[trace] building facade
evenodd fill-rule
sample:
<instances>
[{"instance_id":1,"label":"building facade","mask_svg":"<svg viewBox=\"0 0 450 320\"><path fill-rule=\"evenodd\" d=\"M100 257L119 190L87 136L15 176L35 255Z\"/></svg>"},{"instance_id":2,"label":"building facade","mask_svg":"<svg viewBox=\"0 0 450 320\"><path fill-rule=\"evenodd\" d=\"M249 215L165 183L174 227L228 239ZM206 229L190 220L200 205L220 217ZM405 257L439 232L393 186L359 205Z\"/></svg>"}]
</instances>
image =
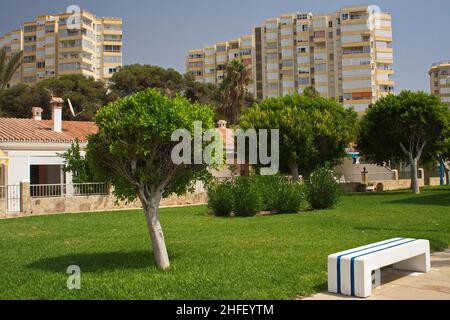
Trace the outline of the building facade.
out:
<instances>
[{"instance_id":1,"label":"building facade","mask_svg":"<svg viewBox=\"0 0 450 320\"><path fill-rule=\"evenodd\" d=\"M254 27L251 35L188 52L187 63L187 71L193 73L198 81L219 84L223 78L223 71L228 61L240 56L253 72L253 83L248 90L258 99L281 96L297 92L301 93L306 87L313 86L322 96L336 99L348 107L353 107L358 112L364 112L368 106L382 96L392 93L394 88L393 73L392 23L390 14L381 12L377 6L360 6L356 7L345 7L329 15L315 15L306 12L284 15L280 17L266 20L262 25Z\"/></svg>"},{"instance_id":2,"label":"building facade","mask_svg":"<svg viewBox=\"0 0 450 320\"><path fill-rule=\"evenodd\" d=\"M98 18L85 10L75 15L70 13L40 16L34 21L23 23L23 27L0 37L0 48L5 47L8 55L18 52L23 50L23 64L14 75L9 85L20 83L34 83L40 80L56 76L71 74L80 74L100 80L108 80L122 64L122 20L118 18Z\"/></svg>"},{"instance_id":3,"label":"building facade","mask_svg":"<svg viewBox=\"0 0 450 320\"><path fill-rule=\"evenodd\" d=\"M441 97L442 101L450 106L450 60L448 61L442 61L438 63L433 64L429 72L430 79L431 93L437 95Z\"/></svg>"}]
</instances>

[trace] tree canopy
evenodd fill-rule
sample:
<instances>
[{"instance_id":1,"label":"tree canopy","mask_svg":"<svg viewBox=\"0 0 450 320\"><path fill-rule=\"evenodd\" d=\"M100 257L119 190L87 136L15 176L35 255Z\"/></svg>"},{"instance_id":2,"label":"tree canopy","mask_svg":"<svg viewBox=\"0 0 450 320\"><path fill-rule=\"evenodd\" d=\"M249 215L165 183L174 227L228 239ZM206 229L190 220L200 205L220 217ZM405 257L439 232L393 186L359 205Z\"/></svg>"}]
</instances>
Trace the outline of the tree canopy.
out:
<instances>
[{"instance_id":1,"label":"tree canopy","mask_svg":"<svg viewBox=\"0 0 450 320\"><path fill-rule=\"evenodd\" d=\"M178 129L187 129L193 135L195 121L201 121L203 131L214 127L214 112L209 106L191 102L186 98L179 96L170 98L162 94L156 89L149 89L127 97L122 98L102 108L95 117L99 130L97 134L90 136L87 151L87 158L93 170L102 180L111 182L114 186L114 192L119 198L130 201L139 198L143 206L157 264L161 268L166 268L170 265L159 219L158 207L162 196L166 196L172 193L182 194L192 187L192 183L207 172L205 165L175 164L171 158L171 151L177 143L171 140L172 133Z\"/></svg>"},{"instance_id":2,"label":"tree canopy","mask_svg":"<svg viewBox=\"0 0 450 320\"><path fill-rule=\"evenodd\" d=\"M252 70L244 63L242 59L235 59L227 64L225 72L225 77L219 87L219 96L220 98L219 111L223 112L231 124L237 124L241 110L244 108L246 100L253 102L247 90L248 87L252 80Z\"/></svg>"},{"instance_id":3,"label":"tree canopy","mask_svg":"<svg viewBox=\"0 0 450 320\"><path fill-rule=\"evenodd\" d=\"M380 99L368 110L366 115L362 118L358 140L358 149L366 159L382 164L389 160L402 161L411 165L412 180L412 187L415 193L420 192L417 180L417 166L423 156L431 157L435 155L437 150L437 141L440 141L450 123L449 108L441 102L440 98L423 92L402 91L399 95L389 95Z\"/></svg>"},{"instance_id":4,"label":"tree canopy","mask_svg":"<svg viewBox=\"0 0 450 320\"><path fill-rule=\"evenodd\" d=\"M16 117L21 118L27 118L31 116L31 107L36 106L43 108L43 118L51 118L51 112L49 102L51 98L51 94L61 97L66 101L70 99L78 115L74 118L67 107L63 109L63 118L66 120L91 120L93 116L101 107L114 99L114 97L107 94L107 89L102 81L96 81L92 78L88 78L81 75L63 75L65 76L51 78L43 80L33 85L19 84L8 89L0 91L0 112L2 116Z\"/></svg>"},{"instance_id":5,"label":"tree canopy","mask_svg":"<svg viewBox=\"0 0 450 320\"><path fill-rule=\"evenodd\" d=\"M285 96L278 98L270 98L245 110L240 118L240 127L247 129L251 128L258 129L280 129L280 166L291 173L296 180L300 173L306 177L317 168L327 164L332 164L336 163L345 156L346 149L355 136L356 113L350 109L346 109L334 100L314 95L302 95L297 94L290 96Z\"/></svg>"}]
</instances>

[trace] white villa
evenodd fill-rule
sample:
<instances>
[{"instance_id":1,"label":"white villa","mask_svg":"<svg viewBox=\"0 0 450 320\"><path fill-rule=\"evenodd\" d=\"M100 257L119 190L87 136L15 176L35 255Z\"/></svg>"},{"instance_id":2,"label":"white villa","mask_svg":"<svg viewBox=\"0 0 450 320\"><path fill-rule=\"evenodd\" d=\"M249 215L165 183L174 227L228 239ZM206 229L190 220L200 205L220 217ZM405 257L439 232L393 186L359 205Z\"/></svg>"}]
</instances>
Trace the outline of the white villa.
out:
<instances>
[{"instance_id":1,"label":"white villa","mask_svg":"<svg viewBox=\"0 0 450 320\"><path fill-rule=\"evenodd\" d=\"M63 172L64 160L59 154L65 153L77 138L80 142L80 147L84 148L87 142L87 136L96 133L97 128L94 122L62 121L62 110L63 100L59 98L53 98L51 102L52 120L41 120L42 109L38 107L32 108L32 118L28 119L8 118L0 118L0 187L11 186L16 186L25 181L33 185L63 184L72 182L71 174Z\"/></svg>"}]
</instances>

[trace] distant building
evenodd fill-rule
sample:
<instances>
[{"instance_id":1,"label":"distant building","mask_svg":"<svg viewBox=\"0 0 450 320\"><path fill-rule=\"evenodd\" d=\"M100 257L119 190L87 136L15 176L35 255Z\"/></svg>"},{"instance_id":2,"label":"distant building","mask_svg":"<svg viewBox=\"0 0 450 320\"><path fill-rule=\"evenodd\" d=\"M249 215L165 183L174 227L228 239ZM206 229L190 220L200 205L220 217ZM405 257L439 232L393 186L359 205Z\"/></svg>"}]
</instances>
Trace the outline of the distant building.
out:
<instances>
[{"instance_id":1,"label":"distant building","mask_svg":"<svg viewBox=\"0 0 450 320\"><path fill-rule=\"evenodd\" d=\"M23 50L24 55L23 64L13 77L9 85L20 83L33 83L40 80L56 76L72 74L79 74L97 79L108 80L116 72L118 67L122 66L122 20L118 18L99 18L86 11L80 11L78 24L72 24L71 13L65 13L41 16L34 21L23 23L23 28L8 33L0 38L0 48L5 47L8 55Z\"/></svg>"},{"instance_id":2,"label":"distant building","mask_svg":"<svg viewBox=\"0 0 450 320\"><path fill-rule=\"evenodd\" d=\"M450 107L450 60L448 61L442 61L438 63L433 64L429 72L430 79L431 93L440 96L443 102L447 103Z\"/></svg>"},{"instance_id":3,"label":"distant building","mask_svg":"<svg viewBox=\"0 0 450 320\"><path fill-rule=\"evenodd\" d=\"M301 92L308 86L313 86L322 96L335 98L348 107L354 107L357 112L364 112L368 106L379 98L393 92L394 87L393 74L393 59L391 14L381 12L375 6L359 6L355 7L345 7L330 15L315 15L306 12L290 14L267 20L261 25L253 28L252 33L241 38L215 44L202 49L190 50L187 57L187 71L193 73L198 81L217 84L221 83L227 63L236 58L240 58L253 70L253 82L247 89L258 99L274 97Z\"/></svg>"}]
</instances>

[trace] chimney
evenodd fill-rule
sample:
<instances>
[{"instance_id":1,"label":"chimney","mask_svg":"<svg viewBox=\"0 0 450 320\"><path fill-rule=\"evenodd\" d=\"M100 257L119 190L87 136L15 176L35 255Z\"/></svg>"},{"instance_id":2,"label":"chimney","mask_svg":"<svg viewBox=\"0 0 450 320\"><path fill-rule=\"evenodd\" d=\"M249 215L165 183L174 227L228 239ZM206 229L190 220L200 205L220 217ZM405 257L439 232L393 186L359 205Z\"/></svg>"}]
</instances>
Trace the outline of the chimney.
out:
<instances>
[{"instance_id":1,"label":"chimney","mask_svg":"<svg viewBox=\"0 0 450 320\"><path fill-rule=\"evenodd\" d=\"M62 106L64 101L62 98L56 97L52 97L50 103L52 111L52 120L53 126L52 128L54 132L58 132L58 133L62 132Z\"/></svg>"},{"instance_id":2,"label":"chimney","mask_svg":"<svg viewBox=\"0 0 450 320\"><path fill-rule=\"evenodd\" d=\"M39 107L33 107L32 110L32 119L38 121L42 120L42 115L43 109Z\"/></svg>"},{"instance_id":3,"label":"chimney","mask_svg":"<svg viewBox=\"0 0 450 320\"><path fill-rule=\"evenodd\" d=\"M219 120L218 123L218 128L227 128L227 121L223 120Z\"/></svg>"}]
</instances>

